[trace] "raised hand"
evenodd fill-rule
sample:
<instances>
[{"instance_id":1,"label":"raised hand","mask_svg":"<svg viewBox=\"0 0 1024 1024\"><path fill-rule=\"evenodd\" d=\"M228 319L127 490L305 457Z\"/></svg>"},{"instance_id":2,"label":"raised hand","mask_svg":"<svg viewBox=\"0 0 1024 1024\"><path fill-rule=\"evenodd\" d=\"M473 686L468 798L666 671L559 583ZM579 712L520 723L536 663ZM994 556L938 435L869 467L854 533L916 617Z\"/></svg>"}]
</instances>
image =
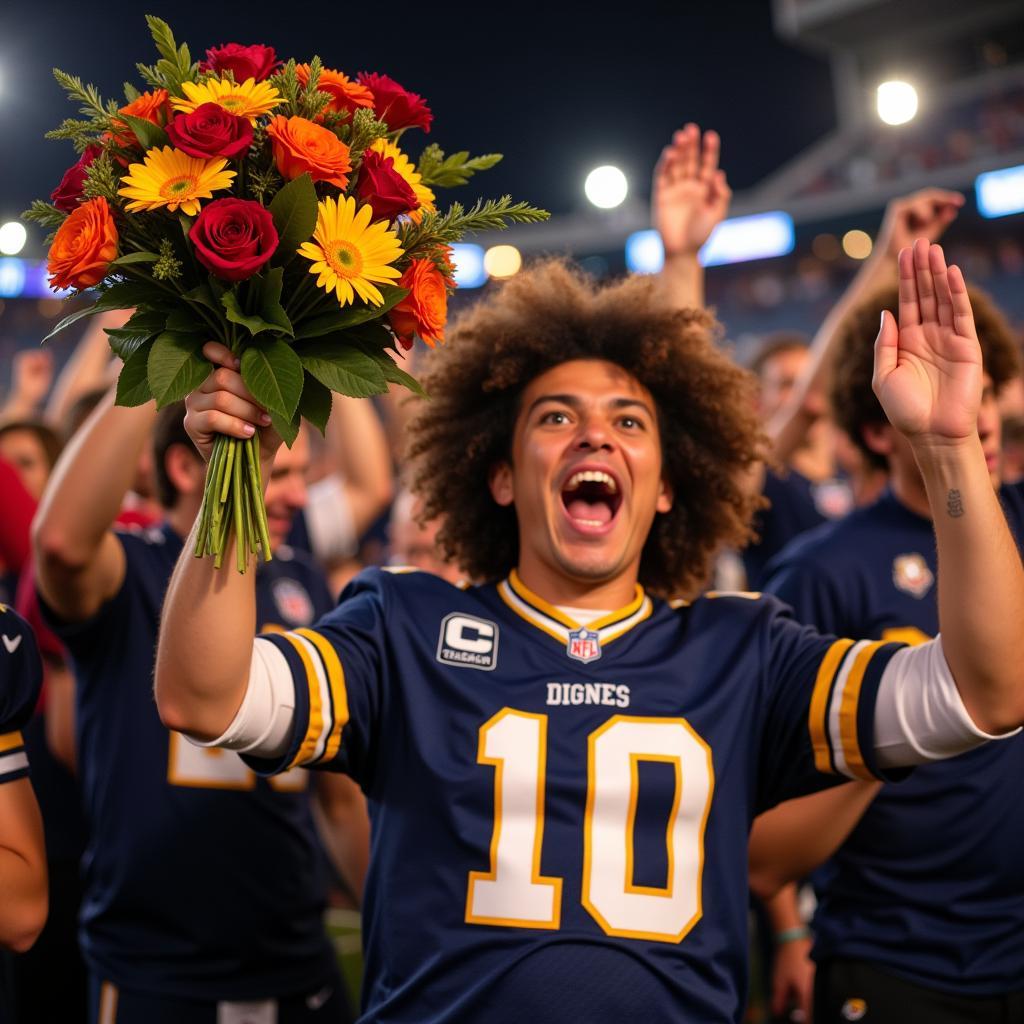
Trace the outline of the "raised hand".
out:
<instances>
[{"instance_id":1,"label":"raised hand","mask_svg":"<svg viewBox=\"0 0 1024 1024\"><path fill-rule=\"evenodd\" d=\"M671 143L664 148L654 171L652 190L652 223L662 236L666 260L683 255L695 255L727 212L732 194L723 171L719 168L720 138L712 129L702 134L697 124L689 123L674 134Z\"/></svg>"},{"instance_id":2,"label":"raised hand","mask_svg":"<svg viewBox=\"0 0 1024 1024\"><path fill-rule=\"evenodd\" d=\"M920 238L899 253L899 326L889 311L884 311L875 347L875 370L872 385L890 422L911 441L935 446L957 444L975 436L983 383L982 356L963 275L955 265L947 268L941 247Z\"/></svg>"},{"instance_id":3,"label":"raised hand","mask_svg":"<svg viewBox=\"0 0 1024 1024\"><path fill-rule=\"evenodd\" d=\"M208 342L203 348L203 355L216 367L204 383L185 400L186 411L184 426L203 459L209 462L215 437L219 434L241 439L249 438L259 430L260 453L264 471L268 469L282 440L270 425L272 419L256 401L245 385L239 372L239 360L227 347L218 342Z\"/></svg>"},{"instance_id":4,"label":"raised hand","mask_svg":"<svg viewBox=\"0 0 1024 1024\"><path fill-rule=\"evenodd\" d=\"M911 247L917 238L923 238L930 242L936 242L956 217L966 200L961 193L937 188L925 188L909 195L893 199L887 206L878 235L877 249L895 260L902 248Z\"/></svg>"},{"instance_id":5,"label":"raised hand","mask_svg":"<svg viewBox=\"0 0 1024 1024\"><path fill-rule=\"evenodd\" d=\"M36 414L50 389L53 378L53 361L51 352L41 349L26 349L15 354L12 365L11 388L7 404L10 409L9 415L15 413L25 416Z\"/></svg>"}]
</instances>

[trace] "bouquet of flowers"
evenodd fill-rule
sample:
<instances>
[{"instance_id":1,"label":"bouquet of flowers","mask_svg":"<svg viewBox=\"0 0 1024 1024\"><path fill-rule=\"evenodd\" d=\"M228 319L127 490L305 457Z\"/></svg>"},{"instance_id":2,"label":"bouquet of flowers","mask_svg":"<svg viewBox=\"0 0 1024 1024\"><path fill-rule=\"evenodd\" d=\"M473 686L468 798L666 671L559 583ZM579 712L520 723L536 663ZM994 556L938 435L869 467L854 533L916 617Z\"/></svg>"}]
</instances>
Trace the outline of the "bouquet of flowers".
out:
<instances>
[{"instance_id":1,"label":"bouquet of flowers","mask_svg":"<svg viewBox=\"0 0 1024 1024\"><path fill-rule=\"evenodd\" d=\"M54 75L85 117L66 120L46 137L71 140L80 154L48 201L36 200L24 216L54 230L47 262L54 289L95 290L96 302L63 318L48 337L91 314L109 310L135 310L122 328L106 330L113 350L123 361L116 402L130 407L154 399L159 407L181 399L201 384L212 368L200 352L205 341L220 340L239 356L241 377L287 443L293 443L303 416L323 431L331 408L331 391L362 398L382 393L393 383L421 390L394 358L418 336L429 346L443 340L448 296L455 288L449 245L470 231L543 220L547 213L507 197L437 210L434 188L464 185L473 174L497 164L500 155L445 154L435 143L425 147L415 163L400 144L407 129L430 130L432 115L425 101L384 74L364 73L353 79L313 58L307 63L281 62L271 46L228 44L207 50L206 61L196 63L162 20L146 17L160 58L153 66L136 65L147 91L124 84L126 103L104 102L94 87L55 68ZM211 458L195 553L214 555L218 567L235 534L238 571L244 571L251 553L270 558L257 440L221 437Z\"/></svg>"}]
</instances>

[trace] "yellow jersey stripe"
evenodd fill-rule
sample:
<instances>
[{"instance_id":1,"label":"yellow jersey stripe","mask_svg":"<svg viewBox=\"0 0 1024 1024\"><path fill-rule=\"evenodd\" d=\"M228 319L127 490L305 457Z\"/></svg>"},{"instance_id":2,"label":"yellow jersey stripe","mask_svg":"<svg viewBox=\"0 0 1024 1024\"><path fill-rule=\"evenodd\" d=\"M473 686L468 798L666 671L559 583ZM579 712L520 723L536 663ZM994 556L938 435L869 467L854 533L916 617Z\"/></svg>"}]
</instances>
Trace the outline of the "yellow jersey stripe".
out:
<instances>
[{"instance_id":1,"label":"yellow jersey stripe","mask_svg":"<svg viewBox=\"0 0 1024 1024\"><path fill-rule=\"evenodd\" d=\"M831 687L845 655L855 641L848 639L841 639L834 642L828 649L821 662L812 694L809 713L809 728L816 769L820 772L831 773L833 769L829 748L827 725L827 714Z\"/></svg>"},{"instance_id":2,"label":"yellow jersey stripe","mask_svg":"<svg viewBox=\"0 0 1024 1024\"><path fill-rule=\"evenodd\" d=\"M522 618L564 645L568 640L566 632L560 635L556 628L566 628L551 626L542 616L531 614L532 609L523 602L508 584L505 580L498 588L499 595L508 607Z\"/></svg>"},{"instance_id":3,"label":"yellow jersey stripe","mask_svg":"<svg viewBox=\"0 0 1024 1024\"><path fill-rule=\"evenodd\" d=\"M320 654L327 671L330 690L334 707L334 720L323 757L324 762L330 762L337 754L340 747L342 730L349 719L349 713L345 680L343 667L335 649L323 635L307 628L301 628L295 631L310 640L316 647Z\"/></svg>"},{"instance_id":4,"label":"yellow jersey stripe","mask_svg":"<svg viewBox=\"0 0 1024 1024\"><path fill-rule=\"evenodd\" d=\"M323 730L323 709L319 677L310 655L301 639L291 632L283 635L298 653L306 672L309 697L309 719L306 732L295 757L288 767L290 768L309 763L314 757L317 745Z\"/></svg>"},{"instance_id":5,"label":"yellow jersey stripe","mask_svg":"<svg viewBox=\"0 0 1024 1024\"><path fill-rule=\"evenodd\" d=\"M858 652L852 666L843 691L839 713L840 734L843 756L851 773L859 779L873 781L874 777L866 765L859 745L857 731L857 716L860 692L866 670L874 654L884 645L886 641L875 641Z\"/></svg>"},{"instance_id":6,"label":"yellow jersey stripe","mask_svg":"<svg viewBox=\"0 0 1024 1024\"><path fill-rule=\"evenodd\" d=\"M618 610L591 622L587 628L595 631L599 631L622 621L636 614L642 608L645 598L644 589L637 583L634 598L629 604ZM615 635L621 635L622 630Z\"/></svg>"},{"instance_id":7,"label":"yellow jersey stripe","mask_svg":"<svg viewBox=\"0 0 1024 1024\"><path fill-rule=\"evenodd\" d=\"M4 753L11 750L24 746L22 734L18 731L14 731L6 734L0 734L0 753Z\"/></svg>"},{"instance_id":8,"label":"yellow jersey stripe","mask_svg":"<svg viewBox=\"0 0 1024 1024\"><path fill-rule=\"evenodd\" d=\"M516 595L535 610L569 629L578 629L580 624L564 614L557 608L536 595L523 584L515 569L510 572L507 583Z\"/></svg>"},{"instance_id":9,"label":"yellow jersey stripe","mask_svg":"<svg viewBox=\"0 0 1024 1024\"><path fill-rule=\"evenodd\" d=\"M628 632L641 622L646 620L653 612L653 603L647 600L646 605L641 611L634 621L623 624L621 628L606 634L602 632L601 639L601 645L609 643Z\"/></svg>"}]
</instances>

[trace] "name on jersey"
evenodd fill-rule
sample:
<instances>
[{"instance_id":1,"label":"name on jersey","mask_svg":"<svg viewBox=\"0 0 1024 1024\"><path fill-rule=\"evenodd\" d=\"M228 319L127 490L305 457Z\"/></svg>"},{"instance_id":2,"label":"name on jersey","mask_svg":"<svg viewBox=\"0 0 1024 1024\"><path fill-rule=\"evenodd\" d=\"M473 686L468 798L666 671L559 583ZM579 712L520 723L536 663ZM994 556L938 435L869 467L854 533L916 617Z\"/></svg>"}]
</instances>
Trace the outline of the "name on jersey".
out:
<instances>
[{"instance_id":1,"label":"name on jersey","mask_svg":"<svg viewBox=\"0 0 1024 1024\"><path fill-rule=\"evenodd\" d=\"M499 630L495 623L462 613L451 613L442 620L436 657L439 662L455 666L490 671L496 667L498 650Z\"/></svg>"},{"instance_id":2,"label":"name on jersey","mask_svg":"<svg viewBox=\"0 0 1024 1024\"><path fill-rule=\"evenodd\" d=\"M613 684L605 682L580 683L548 682L546 704L550 706L567 706L598 705L624 708L630 705L630 688L623 684Z\"/></svg>"}]
</instances>

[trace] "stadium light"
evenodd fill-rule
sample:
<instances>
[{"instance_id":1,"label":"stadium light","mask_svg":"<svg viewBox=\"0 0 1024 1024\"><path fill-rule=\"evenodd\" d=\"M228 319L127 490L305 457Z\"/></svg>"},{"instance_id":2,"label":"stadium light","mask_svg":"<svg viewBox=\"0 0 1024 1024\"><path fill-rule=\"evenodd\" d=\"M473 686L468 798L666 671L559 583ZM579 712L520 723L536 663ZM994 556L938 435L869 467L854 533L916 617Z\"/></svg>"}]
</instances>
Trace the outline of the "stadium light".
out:
<instances>
[{"instance_id":1,"label":"stadium light","mask_svg":"<svg viewBox=\"0 0 1024 1024\"><path fill-rule=\"evenodd\" d=\"M483 262L484 269L490 277L499 279L512 277L519 271L522 265L522 258L520 252L514 245L499 245L488 248L484 255Z\"/></svg>"},{"instance_id":2,"label":"stadium light","mask_svg":"<svg viewBox=\"0 0 1024 1024\"><path fill-rule=\"evenodd\" d=\"M585 179L584 190L589 202L602 209L612 209L621 205L628 193L628 182L624 173L616 166L606 165L592 170Z\"/></svg>"},{"instance_id":3,"label":"stadium light","mask_svg":"<svg viewBox=\"0 0 1024 1024\"><path fill-rule=\"evenodd\" d=\"M884 123L895 126L907 123L914 118L918 109L918 95L916 89L909 83L899 80L891 80L881 83L877 88L876 98L878 115Z\"/></svg>"},{"instance_id":4,"label":"stadium light","mask_svg":"<svg viewBox=\"0 0 1024 1024\"><path fill-rule=\"evenodd\" d=\"M486 283L488 275L484 267L484 250L480 245L461 243L452 245L452 259L455 269L454 278L457 285L461 288L470 289L480 287Z\"/></svg>"},{"instance_id":5,"label":"stadium light","mask_svg":"<svg viewBox=\"0 0 1024 1024\"><path fill-rule=\"evenodd\" d=\"M865 259L871 254L873 246L871 237L865 232L857 228L846 232L842 239L842 247L847 256L853 259L861 260Z\"/></svg>"},{"instance_id":6,"label":"stadium light","mask_svg":"<svg viewBox=\"0 0 1024 1024\"><path fill-rule=\"evenodd\" d=\"M985 218L994 218L1024 212L1024 164L977 175L975 182L976 201L979 213Z\"/></svg>"},{"instance_id":7,"label":"stadium light","mask_svg":"<svg viewBox=\"0 0 1024 1024\"><path fill-rule=\"evenodd\" d=\"M0 226L0 254L7 256L14 256L21 252L27 242L27 231L21 223L16 221L11 221Z\"/></svg>"}]
</instances>

